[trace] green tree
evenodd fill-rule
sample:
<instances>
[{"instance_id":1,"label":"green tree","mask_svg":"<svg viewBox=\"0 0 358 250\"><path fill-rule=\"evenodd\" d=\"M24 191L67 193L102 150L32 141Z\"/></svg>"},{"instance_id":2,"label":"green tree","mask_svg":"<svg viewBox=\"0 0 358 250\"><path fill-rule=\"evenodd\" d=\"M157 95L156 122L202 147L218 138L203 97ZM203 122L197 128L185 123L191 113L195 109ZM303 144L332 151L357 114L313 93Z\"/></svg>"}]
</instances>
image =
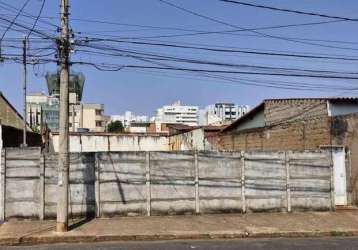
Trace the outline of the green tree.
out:
<instances>
[{"instance_id":1,"label":"green tree","mask_svg":"<svg viewBox=\"0 0 358 250\"><path fill-rule=\"evenodd\" d=\"M124 127L121 121L114 121L110 122L107 126L107 132L114 133L123 133L124 131Z\"/></svg>"}]
</instances>

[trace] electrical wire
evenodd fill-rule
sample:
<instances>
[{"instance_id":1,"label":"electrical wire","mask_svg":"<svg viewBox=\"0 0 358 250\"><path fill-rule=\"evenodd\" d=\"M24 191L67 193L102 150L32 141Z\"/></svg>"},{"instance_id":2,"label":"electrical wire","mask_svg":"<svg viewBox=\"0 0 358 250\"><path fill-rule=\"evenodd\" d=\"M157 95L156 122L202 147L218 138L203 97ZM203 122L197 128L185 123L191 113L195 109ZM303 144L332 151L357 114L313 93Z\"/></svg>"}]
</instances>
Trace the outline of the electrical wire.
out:
<instances>
[{"instance_id":1,"label":"electrical wire","mask_svg":"<svg viewBox=\"0 0 358 250\"><path fill-rule=\"evenodd\" d=\"M344 21L354 21L354 22L358 21L358 19L356 18L352 18L336 16L319 13L311 12L300 11L296 10L280 8L276 7L269 6L256 4L239 1L233 0L220 0L218 1L230 3L247 6L258 8L266 9L270 10L296 14L314 16L328 18L332 19L336 19Z\"/></svg>"},{"instance_id":2,"label":"electrical wire","mask_svg":"<svg viewBox=\"0 0 358 250\"><path fill-rule=\"evenodd\" d=\"M357 48L343 47L322 44L316 43L297 40L280 36L272 35L254 30L250 30L250 32L257 34L263 37L285 41L314 46L324 47L327 48L336 49L349 50L358 51L358 50ZM213 22L224 25L234 28L238 29L245 30L245 28L226 22L220 20L209 16L205 15L199 13L183 7L178 5L174 4L171 2L164 0L157 0L160 2L172 7L180 10L184 12Z\"/></svg>"},{"instance_id":3,"label":"electrical wire","mask_svg":"<svg viewBox=\"0 0 358 250\"><path fill-rule=\"evenodd\" d=\"M14 24L16 20L20 15L22 11L23 11L30 1L31 0L27 0L22 6L21 8L13 19L9 24L5 31L3 33L0 39L0 45L2 41L6 34L11 28Z\"/></svg>"},{"instance_id":4,"label":"electrical wire","mask_svg":"<svg viewBox=\"0 0 358 250\"><path fill-rule=\"evenodd\" d=\"M189 49L209 51L215 52L234 53L254 54L256 55L273 56L294 57L298 58L319 59L339 60L354 61L358 61L358 58L341 57L325 56L311 56L302 54L284 53L262 52L251 51L247 50L231 49L221 49L205 47L189 46L170 44L172 43L155 43L151 42L129 41L125 40L105 39L91 39L85 38L87 39L82 41L87 42L102 42L100 41L109 42L124 43L131 44L144 45L157 46L174 48Z\"/></svg>"},{"instance_id":5,"label":"electrical wire","mask_svg":"<svg viewBox=\"0 0 358 250\"><path fill-rule=\"evenodd\" d=\"M39 12L31 29L27 35L26 39L28 39L31 35L34 29L35 29L39 19L41 15L45 5L46 1L47 0L42 0L42 4L40 8Z\"/></svg>"}]
</instances>

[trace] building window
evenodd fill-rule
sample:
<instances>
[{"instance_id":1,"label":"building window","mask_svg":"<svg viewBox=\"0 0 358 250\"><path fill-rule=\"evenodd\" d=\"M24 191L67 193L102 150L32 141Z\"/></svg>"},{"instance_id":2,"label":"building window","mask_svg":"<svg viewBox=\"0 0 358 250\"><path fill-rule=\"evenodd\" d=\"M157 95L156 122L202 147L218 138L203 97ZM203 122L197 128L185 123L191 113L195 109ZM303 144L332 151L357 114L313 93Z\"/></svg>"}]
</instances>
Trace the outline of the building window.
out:
<instances>
[{"instance_id":1,"label":"building window","mask_svg":"<svg viewBox=\"0 0 358 250\"><path fill-rule=\"evenodd\" d=\"M72 127L72 123L69 123L69 127Z\"/></svg>"},{"instance_id":2,"label":"building window","mask_svg":"<svg viewBox=\"0 0 358 250\"><path fill-rule=\"evenodd\" d=\"M96 115L102 115L102 110L96 109L95 112Z\"/></svg>"},{"instance_id":3,"label":"building window","mask_svg":"<svg viewBox=\"0 0 358 250\"><path fill-rule=\"evenodd\" d=\"M102 121L96 121L96 127L102 127Z\"/></svg>"}]
</instances>

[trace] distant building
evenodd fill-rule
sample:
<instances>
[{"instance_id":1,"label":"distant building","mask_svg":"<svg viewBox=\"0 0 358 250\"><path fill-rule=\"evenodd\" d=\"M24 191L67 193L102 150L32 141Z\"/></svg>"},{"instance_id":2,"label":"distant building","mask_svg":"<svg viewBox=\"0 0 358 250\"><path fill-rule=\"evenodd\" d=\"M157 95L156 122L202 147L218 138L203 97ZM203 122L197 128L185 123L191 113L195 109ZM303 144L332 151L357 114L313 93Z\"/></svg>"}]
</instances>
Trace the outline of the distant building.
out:
<instances>
[{"instance_id":1,"label":"distant building","mask_svg":"<svg viewBox=\"0 0 358 250\"><path fill-rule=\"evenodd\" d=\"M176 123L185 124L191 126L197 126L199 122L199 112L198 114L199 109L198 106L189 106L181 105L180 101L177 101L171 105L167 105L162 107L162 108L157 109L156 114L155 121L157 124L166 123Z\"/></svg>"},{"instance_id":2,"label":"distant building","mask_svg":"<svg viewBox=\"0 0 358 250\"><path fill-rule=\"evenodd\" d=\"M27 120L31 128L36 129L34 130L39 130L41 125L42 124L46 123L48 127L53 131L58 131L59 127L59 98L51 96L47 96L46 94L41 92L31 93L26 96L27 114Z\"/></svg>"},{"instance_id":3,"label":"distant building","mask_svg":"<svg viewBox=\"0 0 358 250\"><path fill-rule=\"evenodd\" d=\"M200 110L200 124L203 125L218 125L229 124L233 121L236 120L246 114L249 110L250 109L248 105L244 105L240 106L233 103L218 103L207 106L204 110Z\"/></svg>"},{"instance_id":4,"label":"distant building","mask_svg":"<svg viewBox=\"0 0 358 250\"><path fill-rule=\"evenodd\" d=\"M104 114L104 105L102 104L81 104L76 106L77 110L79 109L79 112L74 116L75 118L75 124L74 122L75 129L72 130L76 131L79 128L87 128L92 132L104 132L105 130L108 119ZM76 119L77 121L77 127L76 124Z\"/></svg>"},{"instance_id":5,"label":"distant building","mask_svg":"<svg viewBox=\"0 0 358 250\"><path fill-rule=\"evenodd\" d=\"M142 122L148 122L148 116L142 115L136 115L131 112L131 111L127 111L122 115L112 115L110 118L111 121L121 121L125 129L131 126L131 123Z\"/></svg>"},{"instance_id":6,"label":"distant building","mask_svg":"<svg viewBox=\"0 0 358 250\"><path fill-rule=\"evenodd\" d=\"M83 128L93 132L104 132L108 118L104 114L104 104L87 104L81 103L85 78L83 74L79 73L70 73L69 96L69 130L73 132ZM58 73L46 74L49 95L42 93L31 93L26 96L27 110L27 118L30 126L38 131L42 125L46 124L49 129L54 132L59 131L59 78Z\"/></svg>"}]
</instances>

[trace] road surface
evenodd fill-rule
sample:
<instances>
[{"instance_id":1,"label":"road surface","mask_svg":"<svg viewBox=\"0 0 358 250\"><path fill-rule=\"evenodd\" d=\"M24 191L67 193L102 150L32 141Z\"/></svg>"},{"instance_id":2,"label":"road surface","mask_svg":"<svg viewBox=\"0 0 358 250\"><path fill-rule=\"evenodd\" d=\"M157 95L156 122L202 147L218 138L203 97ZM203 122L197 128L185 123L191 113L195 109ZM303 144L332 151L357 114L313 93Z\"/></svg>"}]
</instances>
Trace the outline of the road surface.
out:
<instances>
[{"instance_id":1,"label":"road surface","mask_svg":"<svg viewBox=\"0 0 358 250\"><path fill-rule=\"evenodd\" d=\"M296 239L291 238L283 239L253 239L231 240L189 241L174 241L152 242L122 242L100 243L65 244L49 245L30 246L0 247L0 250L28 250L32 249L45 250L71 250L75 249L82 250L194 250L260 250L337 250L354 250L358 249L358 237L354 237L340 238L336 237L334 238L322 238L310 239L306 238Z\"/></svg>"}]
</instances>

